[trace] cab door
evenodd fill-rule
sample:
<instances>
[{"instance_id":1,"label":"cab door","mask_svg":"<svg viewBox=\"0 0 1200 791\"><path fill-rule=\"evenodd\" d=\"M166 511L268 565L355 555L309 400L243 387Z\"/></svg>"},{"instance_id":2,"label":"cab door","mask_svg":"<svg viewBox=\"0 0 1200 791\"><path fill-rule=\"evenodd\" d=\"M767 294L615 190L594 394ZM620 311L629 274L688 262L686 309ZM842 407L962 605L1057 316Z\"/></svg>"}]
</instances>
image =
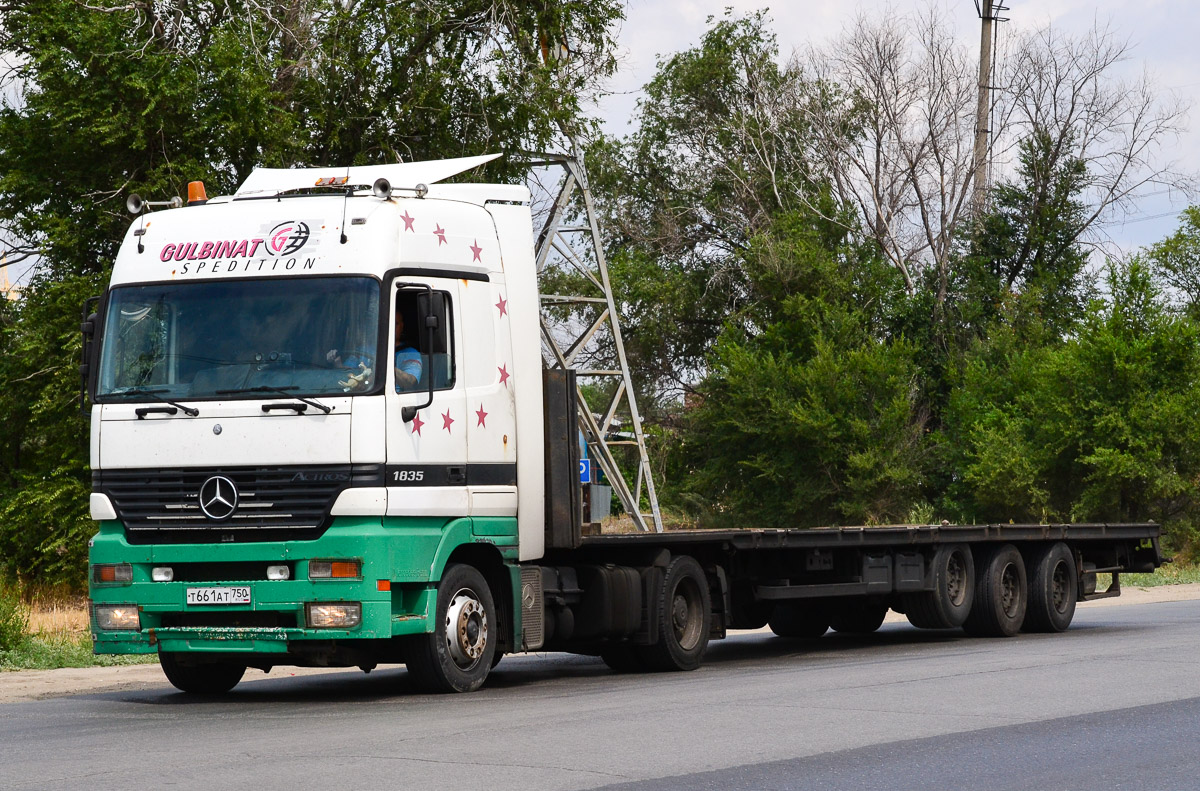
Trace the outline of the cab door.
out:
<instances>
[{"instance_id":1,"label":"cab door","mask_svg":"<svg viewBox=\"0 0 1200 791\"><path fill-rule=\"evenodd\" d=\"M470 508L467 486L467 443L468 423L459 280L449 278L401 276L392 286L388 336L389 359L380 363L387 367L385 388L387 447L386 482L388 489L387 516L468 516ZM419 378L411 382L415 370L414 359L419 359Z\"/></svg>"}]
</instances>

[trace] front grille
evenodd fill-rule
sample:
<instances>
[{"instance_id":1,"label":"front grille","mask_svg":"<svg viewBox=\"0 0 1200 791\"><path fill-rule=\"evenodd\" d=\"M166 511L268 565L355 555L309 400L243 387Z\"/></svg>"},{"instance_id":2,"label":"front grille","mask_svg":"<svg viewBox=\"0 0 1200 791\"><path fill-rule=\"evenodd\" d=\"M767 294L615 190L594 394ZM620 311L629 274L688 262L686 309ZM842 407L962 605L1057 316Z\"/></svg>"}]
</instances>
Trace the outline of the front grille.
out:
<instances>
[{"instance_id":1,"label":"front grille","mask_svg":"<svg viewBox=\"0 0 1200 791\"><path fill-rule=\"evenodd\" d=\"M332 465L322 466L187 468L160 470L95 470L92 488L109 496L132 544L203 542L207 543L312 539L320 536L329 525L329 510L340 491L351 486L383 486L383 465ZM216 475L231 480L238 490L237 506L232 515L222 519L211 518L200 508L200 486Z\"/></svg>"}]
</instances>

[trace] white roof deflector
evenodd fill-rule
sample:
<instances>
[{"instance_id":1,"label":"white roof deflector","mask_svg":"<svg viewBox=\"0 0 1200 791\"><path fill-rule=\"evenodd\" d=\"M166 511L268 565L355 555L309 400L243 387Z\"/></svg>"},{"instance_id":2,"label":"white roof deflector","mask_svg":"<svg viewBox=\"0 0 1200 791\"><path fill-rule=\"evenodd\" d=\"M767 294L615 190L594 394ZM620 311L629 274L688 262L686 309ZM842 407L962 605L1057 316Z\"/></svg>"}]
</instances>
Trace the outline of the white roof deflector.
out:
<instances>
[{"instance_id":1,"label":"white roof deflector","mask_svg":"<svg viewBox=\"0 0 1200 791\"><path fill-rule=\"evenodd\" d=\"M256 168L235 193L235 197L255 195L268 195L320 186L317 182L333 178L337 180L325 183L335 186L348 185L373 185L378 178L386 178L394 188L414 188L418 184L433 184L498 158L502 154L490 154L480 156L428 161L363 166L292 169Z\"/></svg>"}]
</instances>

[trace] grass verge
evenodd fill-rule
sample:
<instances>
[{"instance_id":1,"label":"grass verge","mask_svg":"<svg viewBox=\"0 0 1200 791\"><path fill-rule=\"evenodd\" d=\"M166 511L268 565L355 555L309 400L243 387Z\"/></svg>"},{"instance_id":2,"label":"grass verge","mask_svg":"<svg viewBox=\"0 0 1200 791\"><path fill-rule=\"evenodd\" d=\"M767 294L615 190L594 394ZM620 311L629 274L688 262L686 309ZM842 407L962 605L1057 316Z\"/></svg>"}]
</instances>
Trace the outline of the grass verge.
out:
<instances>
[{"instance_id":1,"label":"grass verge","mask_svg":"<svg viewBox=\"0 0 1200 791\"><path fill-rule=\"evenodd\" d=\"M1200 565L1190 564L1169 564L1158 568L1155 572L1146 574L1122 574L1120 578L1122 587L1155 587L1179 584L1200 583ZM1097 587L1101 590L1105 589L1111 580L1111 574L1097 574Z\"/></svg>"},{"instance_id":2,"label":"grass verge","mask_svg":"<svg viewBox=\"0 0 1200 791\"><path fill-rule=\"evenodd\" d=\"M14 590L0 588L0 671L69 668L157 663L157 655L93 655L87 604L85 599L43 591L25 591L30 604L24 603Z\"/></svg>"},{"instance_id":3,"label":"grass verge","mask_svg":"<svg viewBox=\"0 0 1200 791\"><path fill-rule=\"evenodd\" d=\"M58 633L39 632L31 635L11 649L0 653L0 671L29 670L146 664L158 662L156 655L93 655L90 634Z\"/></svg>"}]
</instances>

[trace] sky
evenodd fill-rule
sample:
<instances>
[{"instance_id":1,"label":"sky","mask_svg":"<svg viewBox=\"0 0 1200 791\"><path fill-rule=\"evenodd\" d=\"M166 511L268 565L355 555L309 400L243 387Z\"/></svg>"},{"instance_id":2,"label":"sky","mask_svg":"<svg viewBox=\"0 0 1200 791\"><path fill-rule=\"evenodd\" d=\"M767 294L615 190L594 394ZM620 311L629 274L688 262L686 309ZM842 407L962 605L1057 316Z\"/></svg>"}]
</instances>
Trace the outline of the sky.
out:
<instances>
[{"instance_id":1,"label":"sky","mask_svg":"<svg viewBox=\"0 0 1200 791\"><path fill-rule=\"evenodd\" d=\"M608 134L628 134L641 87L653 77L657 55L666 55L698 44L709 16L722 16L728 6L741 15L768 8L783 57L836 36L860 13L903 15L927 9L930 0L893 0L889 3L866 0L795 0L772 3L760 0L630 0L619 38L621 66L598 110ZM1067 33L1082 32L1098 22L1108 24L1131 43L1131 58L1123 67L1131 77L1146 68L1161 89L1176 92L1191 108L1188 133L1163 149L1164 158L1193 173L1200 173L1200 50L1195 39L1200 30L1200 5L1182 0L1007 0L1009 21L1001 24L1000 36L1051 25ZM1189 204L1185 195L1156 194L1139 200L1136 209L1121 223L1116 221L1103 229L1112 245L1129 252L1161 239L1177 228L1177 213ZM974 0L933 0L972 54L979 53L980 23Z\"/></svg>"}]
</instances>

